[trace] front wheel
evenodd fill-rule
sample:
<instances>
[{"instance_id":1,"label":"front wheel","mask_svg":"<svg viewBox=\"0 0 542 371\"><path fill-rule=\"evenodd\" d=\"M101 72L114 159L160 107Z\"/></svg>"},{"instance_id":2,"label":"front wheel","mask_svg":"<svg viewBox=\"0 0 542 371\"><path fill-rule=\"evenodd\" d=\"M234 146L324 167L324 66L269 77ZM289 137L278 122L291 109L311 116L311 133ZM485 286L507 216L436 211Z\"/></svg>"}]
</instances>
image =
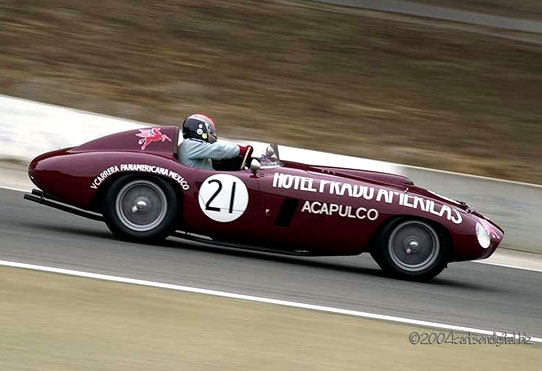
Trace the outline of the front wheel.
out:
<instances>
[{"instance_id":1,"label":"front wheel","mask_svg":"<svg viewBox=\"0 0 542 371\"><path fill-rule=\"evenodd\" d=\"M425 281L437 276L447 265L447 244L439 230L427 222L416 219L399 219L387 225L383 230L375 247L372 252L373 258L386 273L400 278L418 281Z\"/></svg>"},{"instance_id":2,"label":"front wheel","mask_svg":"<svg viewBox=\"0 0 542 371\"><path fill-rule=\"evenodd\" d=\"M165 238L175 230L177 219L177 198L174 188L166 181L157 177L143 177L135 175L128 175L115 180L107 190L103 202L103 214L106 224L113 233L122 239L134 241L155 241Z\"/></svg>"}]
</instances>

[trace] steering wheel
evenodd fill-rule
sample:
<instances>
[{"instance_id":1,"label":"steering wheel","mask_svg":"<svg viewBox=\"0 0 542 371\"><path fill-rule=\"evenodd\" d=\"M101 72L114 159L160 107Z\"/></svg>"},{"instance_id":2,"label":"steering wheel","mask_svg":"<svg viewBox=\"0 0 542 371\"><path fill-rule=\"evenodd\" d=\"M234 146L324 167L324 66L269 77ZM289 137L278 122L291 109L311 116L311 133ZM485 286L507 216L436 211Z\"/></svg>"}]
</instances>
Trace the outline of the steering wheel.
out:
<instances>
[{"instance_id":1,"label":"steering wheel","mask_svg":"<svg viewBox=\"0 0 542 371\"><path fill-rule=\"evenodd\" d=\"M253 152L253 147L251 146L250 145L246 152L243 158L240 168L240 170L244 170L246 165L247 159L250 158L250 157Z\"/></svg>"}]
</instances>

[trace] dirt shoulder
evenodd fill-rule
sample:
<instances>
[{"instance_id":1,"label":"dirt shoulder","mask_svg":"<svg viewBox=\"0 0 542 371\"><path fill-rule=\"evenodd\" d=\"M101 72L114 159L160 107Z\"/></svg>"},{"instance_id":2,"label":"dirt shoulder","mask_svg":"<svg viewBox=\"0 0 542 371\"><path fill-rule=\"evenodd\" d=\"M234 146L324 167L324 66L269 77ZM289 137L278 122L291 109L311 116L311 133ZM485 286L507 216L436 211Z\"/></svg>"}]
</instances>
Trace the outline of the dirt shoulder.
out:
<instances>
[{"instance_id":1,"label":"dirt shoulder","mask_svg":"<svg viewBox=\"0 0 542 371\"><path fill-rule=\"evenodd\" d=\"M542 153L542 104L542 46L537 43L518 41L459 28L450 28L449 24L310 3L292 4L240 0L235 2L182 0L146 1L41 1L5 0L0 3L0 90L6 94L159 124L180 123L183 117L192 112L208 112L217 119L221 135L252 139L408 164L537 183L542 183L542 169L539 164Z\"/></svg>"},{"instance_id":2,"label":"dirt shoulder","mask_svg":"<svg viewBox=\"0 0 542 371\"><path fill-rule=\"evenodd\" d=\"M481 370L508 369L538 370L542 357L539 345L503 345L499 347L487 345L411 345L408 340L409 332L426 330L371 320L366 320L305 310L172 291L12 268L0 268L0 325L2 329L0 340L0 363L3 369L16 370L38 369L43 370L255 370L358 370L365 364L376 370L416 370L437 368L441 370L474 369Z\"/></svg>"}]
</instances>

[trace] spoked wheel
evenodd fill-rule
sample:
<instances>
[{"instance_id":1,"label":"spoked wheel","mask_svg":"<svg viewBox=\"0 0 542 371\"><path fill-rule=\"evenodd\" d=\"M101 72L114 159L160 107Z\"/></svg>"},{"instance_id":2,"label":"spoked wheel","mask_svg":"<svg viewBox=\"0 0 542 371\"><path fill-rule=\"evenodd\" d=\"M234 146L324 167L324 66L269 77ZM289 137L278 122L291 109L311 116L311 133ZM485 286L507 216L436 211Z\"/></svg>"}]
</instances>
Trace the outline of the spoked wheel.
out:
<instances>
[{"instance_id":1,"label":"spoked wheel","mask_svg":"<svg viewBox=\"0 0 542 371\"><path fill-rule=\"evenodd\" d=\"M440 273L446 267L446 244L444 239L435 227L424 221L414 219L406 220L402 219L390 224L385 227L375 248L372 253L374 258L384 271L398 277L408 279L421 281L431 279Z\"/></svg>"},{"instance_id":2,"label":"spoked wheel","mask_svg":"<svg viewBox=\"0 0 542 371\"><path fill-rule=\"evenodd\" d=\"M114 234L124 239L131 240L155 240L167 237L176 228L177 212L177 198L173 187L162 179L157 177L143 178L133 175L118 178L107 190L103 206L103 214L107 225Z\"/></svg>"}]
</instances>

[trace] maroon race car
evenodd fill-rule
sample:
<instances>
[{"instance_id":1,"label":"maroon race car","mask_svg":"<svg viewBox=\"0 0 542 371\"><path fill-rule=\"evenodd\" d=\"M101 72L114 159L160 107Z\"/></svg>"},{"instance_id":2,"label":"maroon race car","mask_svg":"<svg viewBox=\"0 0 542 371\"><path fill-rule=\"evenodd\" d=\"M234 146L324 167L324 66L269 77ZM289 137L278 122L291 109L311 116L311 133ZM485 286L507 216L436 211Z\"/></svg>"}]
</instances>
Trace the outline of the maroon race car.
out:
<instances>
[{"instance_id":1,"label":"maroon race car","mask_svg":"<svg viewBox=\"0 0 542 371\"><path fill-rule=\"evenodd\" d=\"M406 177L383 173L332 167L315 166L280 160L277 145L270 145L260 158L240 158L213 163L215 170L203 170L186 167L177 160L178 128L172 126L132 130L103 137L79 146L46 153L35 158L29 166L29 176L39 189L25 195L26 199L96 220L103 220L114 234L122 239L145 242L162 239L170 235L225 246L309 256L352 255L369 252L384 271L399 277L416 280L427 280L441 272L448 262L488 258L503 239L504 231L464 203L449 199L416 186Z\"/></svg>"}]
</instances>

